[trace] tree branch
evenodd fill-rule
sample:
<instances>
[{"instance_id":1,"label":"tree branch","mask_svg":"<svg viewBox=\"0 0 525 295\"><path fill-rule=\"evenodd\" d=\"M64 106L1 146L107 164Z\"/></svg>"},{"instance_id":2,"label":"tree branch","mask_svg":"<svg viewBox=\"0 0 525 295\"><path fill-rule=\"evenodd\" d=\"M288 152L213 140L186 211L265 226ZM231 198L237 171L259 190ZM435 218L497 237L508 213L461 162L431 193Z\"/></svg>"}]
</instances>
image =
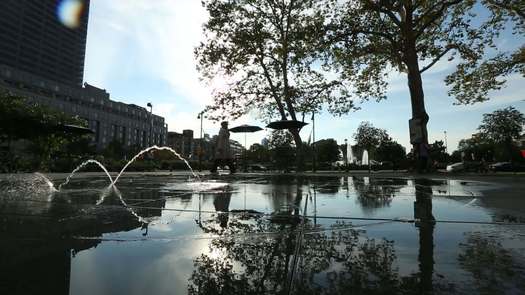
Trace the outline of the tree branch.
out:
<instances>
[{"instance_id":1,"label":"tree branch","mask_svg":"<svg viewBox=\"0 0 525 295\"><path fill-rule=\"evenodd\" d=\"M447 48L440 53L433 61L424 67L419 71L420 74L424 72L430 68L436 63L445 55L450 51L450 50L458 48L456 46L450 45L451 46L447 46Z\"/></svg>"},{"instance_id":2,"label":"tree branch","mask_svg":"<svg viewBox=\"0 0 525 295\"><path fill-rule=\"evenodd\" d=\"M402 26L401 21L399 20L391 10L385 9L382 8L381 5L379 5L370 0L367 0L367 2L373 10L386 14L400 29Z\"/></svg>"},{"instance_id":3,"label":"tree branch","mask_svg":"<svg viewBox=\"0 0 525 295\"><path fill-rule=\"evenodd\" d=\"M416 31L416 39L422 34L423 34L426 29L440 17L443 16L444 11L448 8L454 5L458 4L465 0L453 0L448 2L446 1L441 2L441 6L439 10L435 13L431 13L436 7L437 5L432 6L429 10L416 20L415 21L415 25L416 27L418 23L424 19L428 17L430 18L427 22L422 25L420 29Z\"/></svg>"},{"instance_id":4,"label":"tree branch","mask_svg":"<svg viewBox=\"0 0 525 295\"><path fill-rule=\"evenodd\" d=\"M268 82L273 96L277 104L280 113L282 118L282 120L286 120L286 114L281 99L280 99L272 79L271 78L270 74L264 62L262 55L260 56L259 57L259 63L263 69L264 75Z\"/></svg>"},{"instance_id":5,"label":"tree branch","mask_svg":"<svg viewBox=\"0 0 525 295\"><path fill-rule=\"evenodd\" d=\"M521 9L516 5L511 4L513 3L504 3L509 0L506 0L502 2L494 0L487 0L488 3L500 8L501 9L509 10L510 11L517 14L517 15L523 19L525 19L525 11Z\"/></svg>"}]
</instances>

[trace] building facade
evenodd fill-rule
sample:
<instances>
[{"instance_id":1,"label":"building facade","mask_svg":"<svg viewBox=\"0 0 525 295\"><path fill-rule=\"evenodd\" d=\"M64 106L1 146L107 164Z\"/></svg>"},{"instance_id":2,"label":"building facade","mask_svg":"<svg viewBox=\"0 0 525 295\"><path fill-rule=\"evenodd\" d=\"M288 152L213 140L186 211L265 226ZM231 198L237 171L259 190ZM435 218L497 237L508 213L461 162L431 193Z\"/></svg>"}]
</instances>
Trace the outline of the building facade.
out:
<instances>
[{"instance_id":1,"label":"building facade","mask_svg":"<svg viewBox=\"0 0 525 295\"><path fill-rule=\"evenodd\" d=\"M83 119L87 122L90 129L94 132L93 143L99 150L105 148L109 143L119 141L124 147L135 148L142 148L156 144L164 146L167 142L167 126L163 118L150 113L145 108L112 100L107 91L88 84L82 85L86 42L89 1L84 0L86 8L81 16L80 25L72 30L59 22L55 12L60 1L54 0L1 0L0 5L0 91L5 91L25 97L31 101Z\"/></svg>"},{"instance_id":2,"label":"building facade","mask_svg":"<svg viewBox=\"0 0 525 295\"><path fill-rule=\"evenodd\" d=\"M182 156L186 158L189 158L193 156L193 147L194 145L193 130L185 129L182 133L172 132L168 132L168 140L167 144L176 151Z\"/></svg>"},{"instance_id":3,"label":"building facade","mask_svg":"<svg viewBox=\"0 0 525 295\"><path fill-rule=\"evenodd\" d=\"M74 87L47 80L32 74L19 71L0 64L0 90L8 91L14 94L22 96L33 102L44 105L71 115L79 117L87 122L89 127L94 133L92 140L97 149L104 149L111 141L118 141L125 147L138 147L142 148L156 144L165 145L167 141L167 125L162 117L152 114L142 107L111 100L108 92L85 83L83 87Z\"/></svg>"},{"instance_id":4,"label":"building facade","mask_svg":"<svg viewBox=\"0 0 525 295\"><path fill-rule=\"evenodd\" d=\"M61 23L57 15L58 7L61 1L55 0L1 0L0 5L0 64L6 65L18 70L24 71L46 79L70 85L81 87L83 80L85 54L89 9L90 0L83 0L84 8L79 18L78 27L70 28Z\"/></svg>"}]
</instances>

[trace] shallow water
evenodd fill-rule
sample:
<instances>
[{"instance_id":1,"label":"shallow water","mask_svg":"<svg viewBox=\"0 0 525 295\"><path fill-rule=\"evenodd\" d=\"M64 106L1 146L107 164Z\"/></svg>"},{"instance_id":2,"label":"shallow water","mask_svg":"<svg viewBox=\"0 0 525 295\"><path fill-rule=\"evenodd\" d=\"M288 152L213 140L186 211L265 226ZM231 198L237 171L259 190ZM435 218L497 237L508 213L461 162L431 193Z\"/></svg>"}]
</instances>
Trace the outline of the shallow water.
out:
<instances>
[{"instance_id":1,"label":"shallow water","mask_svg":"<svg viewBox=\"0 0 525 295\"><path fill-rule=\"evenodd\" d=\"M453 180L352 177L217 177L189 183L186 176L123 176L115 190L107 189L107 179L101 176L74 179L59 193L37 183L35 176L20 176L0 180L0 198L0 291L4 294L248 294L423 294L427 293L446 294L523 294L525 289L525 226L489 224L498 220L491 209L482 206L483 191L491 187L489 183Z\"/></svg>"}]
</instances>

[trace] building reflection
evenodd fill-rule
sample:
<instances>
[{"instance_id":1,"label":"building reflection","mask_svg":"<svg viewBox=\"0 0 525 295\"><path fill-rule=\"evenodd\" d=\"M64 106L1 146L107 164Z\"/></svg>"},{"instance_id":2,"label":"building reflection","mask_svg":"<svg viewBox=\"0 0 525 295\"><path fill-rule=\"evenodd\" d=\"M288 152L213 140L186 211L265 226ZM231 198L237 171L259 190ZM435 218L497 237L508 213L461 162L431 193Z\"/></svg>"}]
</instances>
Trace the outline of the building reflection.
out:
<instances>
[{"instance_id":1,"label":"building reflection","mask_svg":"<svg viewBox=\"0 0 525 295\"><path fill-rule=\"evenodd\" d=\"M30 199L24 198L15 199L6 197L2 195L0 199L0 234L2 238L0 242L0 294L69 294L71 260L73 256L80 252L97 246L103 234L131 230L141 227L141 222L113 195L107 196L102 204L98 206L93 206L98 196L89 196L85 198L70 198L66 196L50 196ZM143 198L147 201L147 207L155 207L161 209L139 209L134 212L143 217L161 216L161 210L165 205L165 201L153 193L133 194L133 202L139 204Z\"/></svg>"}]
</instances>

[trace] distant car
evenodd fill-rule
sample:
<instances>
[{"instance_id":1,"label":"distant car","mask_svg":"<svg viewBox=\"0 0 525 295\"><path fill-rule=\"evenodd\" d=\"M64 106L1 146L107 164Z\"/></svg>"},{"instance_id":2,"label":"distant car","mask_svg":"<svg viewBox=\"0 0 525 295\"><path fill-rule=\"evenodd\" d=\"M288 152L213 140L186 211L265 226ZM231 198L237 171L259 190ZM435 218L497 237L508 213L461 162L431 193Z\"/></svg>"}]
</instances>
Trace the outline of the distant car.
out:
<instances>
[{"instance_id":1,"label":"distant car","mask_svg":"<svg viewBox=\"0 0 525 295\"><path fill-rule=\"evenodd\" d=\"M489 169L493 171L512 171L512 163L508 162L499 162L489 165Z\"/></svg>"},{"instance_id":2,"label":"distant car","mask_svg":"<svg viewBox=\"0 0 525 295\"><path fill-rule=\"evenodd\" d=\"M521 172L525 171L525 167L523 164L507 162L500 162L492 164L489 167L490 170L496 172Z\"/></svg>"},{"instance_id":3,"label":"distant car","mask_svg":"<svg viewBox=\"0 0 525 295\"><path fill-rule=\"evenodd\" d=\"M446 171L449 172L459 172L465 170L465 167L463 162L457 162L459 163L454 163L447 166L446 167Z\"/></svg>"},{"instance_id":4,"label":"distant car","mask_svg":"<svg viewBox=\"0 0 525 295\"><path fill-rule=\"evenodd\" d=\"M250 165L251 172L252 171L266 171L268 170L267 167L264 166L259 164L254 164Z\"/></svg>"}]
</instances>

